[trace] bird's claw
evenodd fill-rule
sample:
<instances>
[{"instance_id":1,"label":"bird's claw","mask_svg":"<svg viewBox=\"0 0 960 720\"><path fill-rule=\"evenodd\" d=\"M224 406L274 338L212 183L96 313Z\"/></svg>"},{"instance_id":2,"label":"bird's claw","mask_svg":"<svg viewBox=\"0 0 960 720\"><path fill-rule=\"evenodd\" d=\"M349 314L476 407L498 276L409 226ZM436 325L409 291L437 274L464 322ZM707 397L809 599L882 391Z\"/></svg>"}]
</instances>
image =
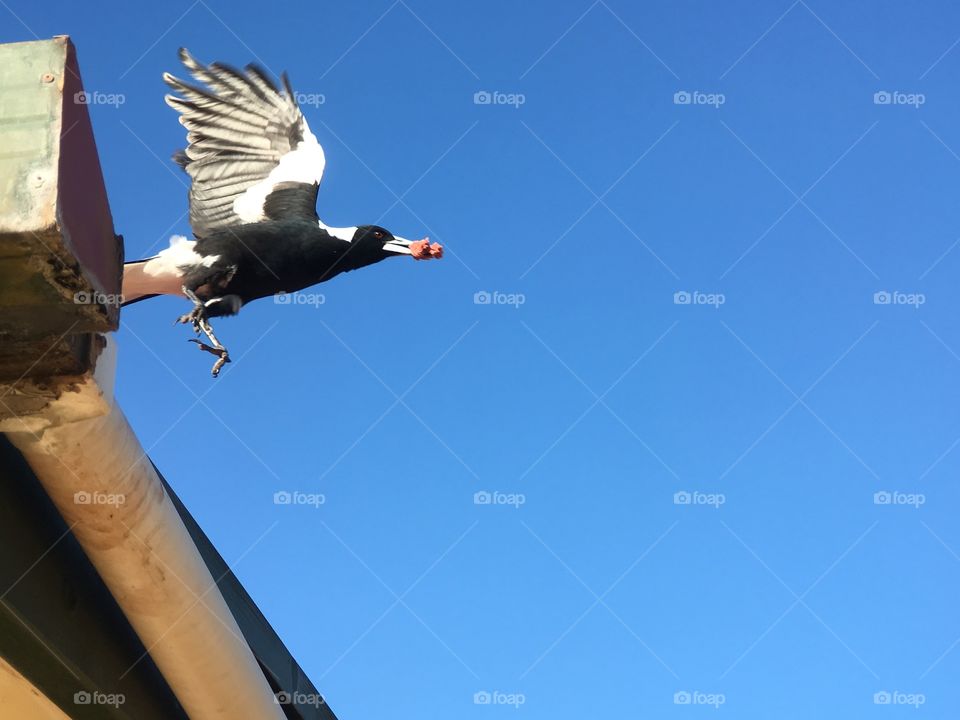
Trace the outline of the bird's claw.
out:
<instances>
[{"instance_id":1,"label":"bird's claw","mask_svg":"<svg viewBox=\"0 0 960 720\"><path fill-rule=\"evenodd\" d=\"M202 306L199 305L195 307L188 313L181 316L175 320L174 324L192 324L194 330L197 335L200 335L201 331L201 322L204 318L204 310Z\"/></svg>"},{"instance_id":2,"label":"bird's claw","mask_svg":"<svg viewBox=\"0 0 960 720\"><path fill-rule=\"evenodd\" d=\"M214 378L218 377L220 371L225 364L231 362L227 348L216 348L205 343L198 339L190 339L189 341L197 344L198 348L202 351L208 352L219 357L212 367L211 373Z\"/></svg>"}]
</instances>

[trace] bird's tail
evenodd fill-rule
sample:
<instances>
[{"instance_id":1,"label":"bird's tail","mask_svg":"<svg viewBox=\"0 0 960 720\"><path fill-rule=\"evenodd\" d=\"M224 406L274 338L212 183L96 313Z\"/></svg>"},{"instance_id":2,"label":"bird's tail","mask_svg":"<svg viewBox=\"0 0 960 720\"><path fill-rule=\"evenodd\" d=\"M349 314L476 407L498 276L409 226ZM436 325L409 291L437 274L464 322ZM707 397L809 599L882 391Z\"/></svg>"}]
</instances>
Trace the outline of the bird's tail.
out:
<instances>
[{"instance_id":1,"label":"bird's tail","mask_svg":"<svg viewBox=\"0 0 960 720\"><path fill-rule=\"evenodd\" d=\"M124 263L122 290L123 300L121 307L164 294L182 296L183 276L184 269L204 260L194 252L195 241L187 240L185 236L175 235L170 238L170 246L151 258Z\"/></svg>"},{"instance_id":2,"label":"bird's tail","mask_svg":"<svg viewBox=\"0 0 960 720\"><path fill-rule=\"evenodd\" d=\"M164 274L160 275L147 273L144 268L154 257L141 260L124 263L122 287L122 307L165 294L176 295L182 294L180 278Z\"/></svg>"},{"instance_id":3,"label":"bird's tail","mask_svg":"<svg viewBox=\"0 0 960 720\"><path fill-rule=\"evenodd\" d=\"M146 274L143 269L149 259L124 263L122 286L122 307L157 296L159 292L153 292L151 286L155 279L151 276Z\"/></svg>"}]
</instances>

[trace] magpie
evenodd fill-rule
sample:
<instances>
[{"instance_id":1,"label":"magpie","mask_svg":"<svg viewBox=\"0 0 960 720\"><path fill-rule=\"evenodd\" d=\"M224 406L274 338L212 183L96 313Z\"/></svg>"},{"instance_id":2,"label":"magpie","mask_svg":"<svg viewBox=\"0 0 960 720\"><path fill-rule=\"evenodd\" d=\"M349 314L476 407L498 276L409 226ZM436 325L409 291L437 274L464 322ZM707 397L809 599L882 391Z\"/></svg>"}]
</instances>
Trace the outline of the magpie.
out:
<instances>
[{"instance_id":1,"label":"magpie","mask_svg":"<svg viewBox=\"0 0 960 720\"><path fill-rule=\"evenodd\" d=\"M211 373L216 378L225 363L230 362L229 351L216 337L210 319L237 314L245 304L263 297L294 292L394 256L409 256L418 261L443 257L443 247L426 239L406 240L375 224L333 228L320 221L316 209L317 194L325 166L325 152L309 128L286 73L282 73L280 89L261 67L251 63L242 71L222 63L201 64L184 48L179 49L179 59L198 85L190 84L165 72L162 79L178 94L167 94L164 101L179 113L179 121L187 130L187 148L174 154L173 159L189 176L189 221L195 239L174 235L168 248L151 258L125 263L122 286L123 306L164 294L183 296L193 302L193 309L174 322L192 325L198 339L203 332L210 344L194 339L200 349L218 356Z\"/></svg>"}]
</instances>

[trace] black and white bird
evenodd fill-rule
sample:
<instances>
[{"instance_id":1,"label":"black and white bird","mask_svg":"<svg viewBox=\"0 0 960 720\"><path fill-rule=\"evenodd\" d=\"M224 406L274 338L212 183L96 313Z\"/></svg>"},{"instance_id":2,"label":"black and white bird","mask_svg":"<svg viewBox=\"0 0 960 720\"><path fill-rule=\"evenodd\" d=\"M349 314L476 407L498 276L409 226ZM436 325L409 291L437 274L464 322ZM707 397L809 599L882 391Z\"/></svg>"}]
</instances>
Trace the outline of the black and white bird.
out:
<instances>
[{"instance_id":1,"label":"black and white bird","mask_svg":"<svg viewBox=\"0 0 960 720\"><path fill-rule=\"evenodd\" d=\"M202 330L211 344L194 339L201 349L218 356L212 372L214 378L230 358L226 347L216 338L209 319L237 314L242 306L256 299L299 290L393 256L409 256L418 260L442 257L443 247L428 240L409 241L375 225L330 228L319 219L316 209L317 192L325 167L325 153L309 128L285 73L280 90L260 67L250 64L242 71L217 62L204 67L182 48L178 55L192 77L207 88L191 85L165 72L164 80L178 95L167 94L165 102L180 113L180 123L187 129L187 148L175 154L173 160L190 175L189 212L194 241L175 235L169 247L154 257L125 264L122 291L125 305L162 294L181 295L192 301L195 307L176 321L191 324L199 337Z\"/></svg>"}]
</instances>

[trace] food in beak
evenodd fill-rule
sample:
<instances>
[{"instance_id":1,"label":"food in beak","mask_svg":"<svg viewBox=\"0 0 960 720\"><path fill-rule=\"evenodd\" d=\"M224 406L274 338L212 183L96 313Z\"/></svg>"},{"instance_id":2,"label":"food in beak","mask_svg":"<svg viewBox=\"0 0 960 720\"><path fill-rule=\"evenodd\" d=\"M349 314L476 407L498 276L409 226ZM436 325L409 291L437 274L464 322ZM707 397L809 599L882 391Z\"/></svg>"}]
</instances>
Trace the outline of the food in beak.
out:
<instances>
[{"instance_id":1,"label":"food in beak","mask_svg":"<svg viewBox=\"0 0 960 720\"><path fill-rule=\"evenodd\" d=\"M417 260L439 259L443 257L443 247L438 243L431 244L428 237L424 239L412 242L409 246L410 252L413 258Z\"/></svg>"}]
</instances>

